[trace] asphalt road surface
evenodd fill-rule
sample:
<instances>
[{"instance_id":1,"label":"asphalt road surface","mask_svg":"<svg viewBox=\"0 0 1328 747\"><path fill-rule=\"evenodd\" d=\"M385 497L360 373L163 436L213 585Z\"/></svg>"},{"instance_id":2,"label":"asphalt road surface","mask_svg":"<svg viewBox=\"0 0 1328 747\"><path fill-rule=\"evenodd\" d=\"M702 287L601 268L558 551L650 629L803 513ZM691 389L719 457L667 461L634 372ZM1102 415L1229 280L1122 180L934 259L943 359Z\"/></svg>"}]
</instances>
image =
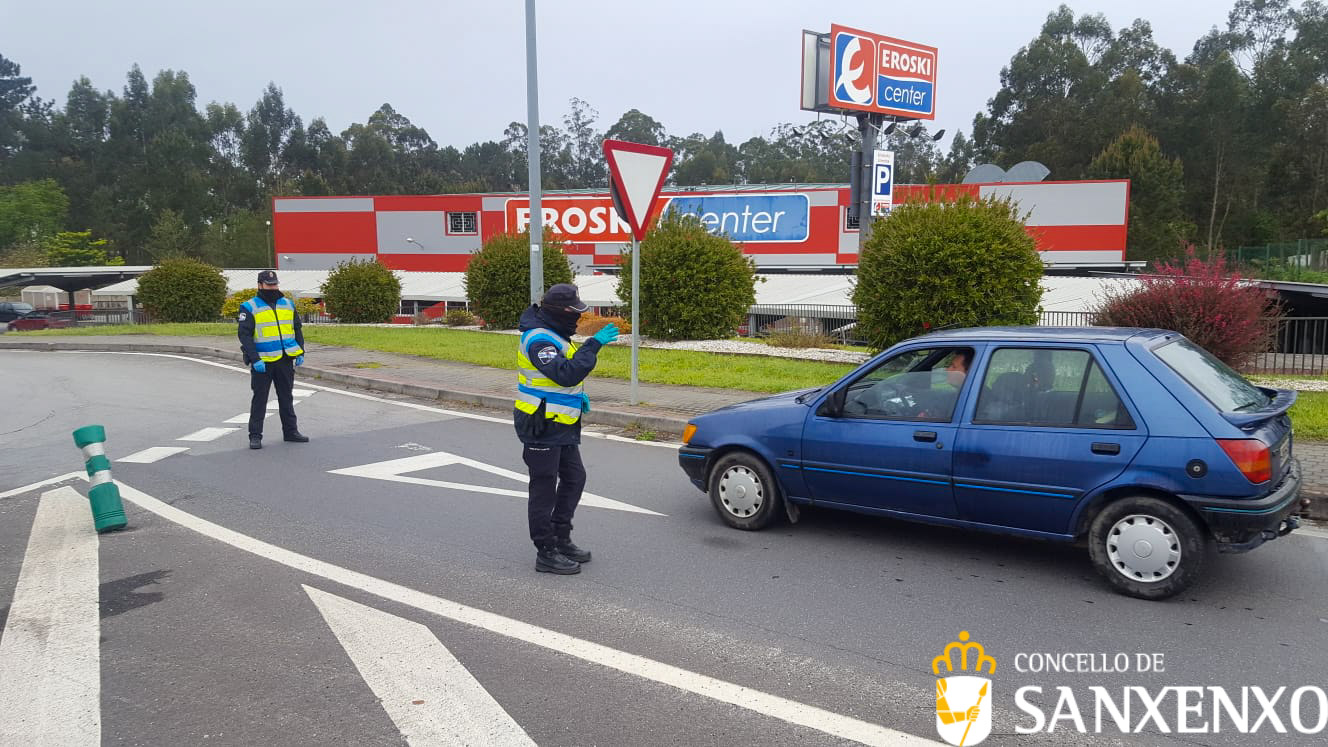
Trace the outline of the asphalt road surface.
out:
<instances>
[{"instance_id":1,"label":"asphalt road surface","mask_svg":"<svg viewBox=\"0 0 1328 747\"><path fill-rule=\"evenodd\" d=\"M1292 716L1311 729L1322 713L1310 688L1328 689L1328 534L1311 528L1242 556L1214 556L1204 579L1180 599L1157 604L1117 596L1099 580L1080 549L845 514L808 511L800 523L749 534L726 528L678 467L673 446L587 436L582 449L590 477L573 538L595 554L579 576L536 575L525 523L524 467L507 413L460 409L297 384L299 424L312 443L284 444L274 413L262 451L247 449L248 375L235 366L164 355L0 352L0 740L0 744L275 744L805 745L937 743L934 660L964 630L998 661L985 707L993 718L988 744L1310 744L1324 738L1297 732ZM101 536L92 532L72 429L104 424L114 476L121 484L130 528ZM1176 687L1222 688L1259 718L1255 685L1269 696L1284 686L1256 734L1241 734L1229 718L1215 734L1212 695L1188 719L1208 732L1181 733ZM1104 734L1094 734L1093 685L1124 698L1132 686L1151 699L1170 692L1153 717L1136 699L1126 735L1108 719ZM1065 654L1128 655L1128 671L1027 671L1048 658L1078 669L1111 668ZM1014 697L1026 685L1042 689L1022 696L1057 727L1022 735L1036 720ZM1070 689L1090 733L1080 733L1057 693ZM1164 661L1164 671L1137 672L1142 655Z\"/></svg>"}]
</instances>

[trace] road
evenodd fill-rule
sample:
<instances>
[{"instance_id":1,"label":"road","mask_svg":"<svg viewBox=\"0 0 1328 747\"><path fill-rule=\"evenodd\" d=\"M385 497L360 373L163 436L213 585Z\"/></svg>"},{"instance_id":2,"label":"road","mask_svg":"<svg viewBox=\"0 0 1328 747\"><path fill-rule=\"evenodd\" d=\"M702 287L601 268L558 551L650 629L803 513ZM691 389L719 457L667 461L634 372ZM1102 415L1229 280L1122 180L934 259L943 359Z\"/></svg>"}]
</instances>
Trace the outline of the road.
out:
<instances>
[{"instance_id":1,"label":"road","mask_svg":"<svg viewBox=\"0 0 1328 747\"><path fill-rule=\"evenodd\" d=\"M1296 687L1328 685L1328 532L1299 533L1244 556L1215 556L1204 579L1180 599L1154 604L1112 594L1076 548L843 514L808 511L800 523L751 534L727 529L681 473L671 446L589 436L583 447L591 494L577 515L575 539L595 554L580 576L536 575L524 520L524 468L508 416L297 384L300 425L311 444L283 444L274 414L263 450L249 451L241 416L248 410L248 376L236 366L164 355L0 352L6 385L0 403L0 744L39 732L60 743L151 744L755 744L905 744L937 741L932 661L963 629L995 656L990 744L1311 744L1288 721L1285 701ZM1176 734L1176 709L1138 734L1080 734L1062 721L1055 733L1018 734L1033 719L1016 705L1017 688L1041 686L1040 706L1051 718L1057 686L1074 687L1091 722L1089 688L1200 686L1288 688L1281 705L1287 732ZM75 478L37 485L82 467L70 431L101 423L131 526L99 536L78 521L87 482ZM1020 672L1015 653L1163 654L1165 672ZM68 633L61 647L41 642Z\"/></svg>"}]
</instances>

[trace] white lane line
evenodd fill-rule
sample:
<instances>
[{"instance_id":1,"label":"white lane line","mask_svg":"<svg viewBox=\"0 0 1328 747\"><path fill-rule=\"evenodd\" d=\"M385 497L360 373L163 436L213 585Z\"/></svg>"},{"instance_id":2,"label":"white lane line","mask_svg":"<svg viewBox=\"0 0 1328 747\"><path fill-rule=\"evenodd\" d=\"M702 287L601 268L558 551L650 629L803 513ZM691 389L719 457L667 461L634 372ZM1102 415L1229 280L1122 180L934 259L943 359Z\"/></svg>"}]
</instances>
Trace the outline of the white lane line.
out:
<instances>
[{"instance_id":1,"label":"white lane line","mask_svg":"<svg viewBox=\"0 0 1328 747\"><path fill-rule=\"evenodd\" d=\"M701 674L435 596L322 561L252 538L185 512L118 481L123 498L148 511L218 541L297 570L474 627L724 703L838 737L870 745L931 745L940 743Z\"/></svg>"},{"instance_id":2,"label":"white lane line","mask_svg":"<svg viewBox=\"0 0 1328 747\"><path fill-rule=\"evenodd\" d=\"M294 388L292 391L292 395L295 397L308 397L314 395L315 391L311 389Z\"/></svg>"},{"instance_id":3,"label":"white lane line","mask_svg":"<svg viewBox=\"0 0 1328 747\"><path fill-rule=\"evenodd\" d=\"M245 425L249 422L250 414L248 413L244 413L223 421L226 424L238 424ZM265 418L270 417L275 413L271 412L266 412L264 416Z\"/></svg>"},{"instance_id":4,"label":"white lane line","mask_svg":"<svg viewBox=\"0 0 1328 747\"><path fill-rule=\"evenodd\" d=\"M181 441L202 442L212 441L239 430L238 428L224 428L208 427L179 438L175 440Z\"/></svg>"},{"instance_id":5,"label":"white lane line","mask_svg":"<svg viewBox=\"0 0 1328 747\"><path fill-rule=\"evenodd\" d=\"M338 389L329 386L307 383L303 386L319 391L326 391L344 396L453 417L510 425L512 421L510 417L498 417L482 415L470 412L457 411L409 402L392 400L358 392ZM97 354L151 356L178 359L228 370L240 373L249 373L248 369L212 361L175 354L123 351L50 351L71 354ZM594 438L674 450L678 449L682 444L677 442L657 441L644 441L591 431L583 430L583 437Z\"/></svg>"},{"instance_id":6,"label":"white lane line","mask_svg":"<svg viewBox=\"0 0 1328 747\"><path fill-rule=\"evenodd\" d=\"M101 745L100 705L98 540L85 496L67 486L44 493L40 500L0 645L0 745Z\"/></svg>"},{"instance_id":7,"label":"white lane line","mask_svg":"<svg viewBox=\"0 0 1328 747\"><path fill-rule=\"evenodd\" d=\"M188 451L191 447L151 447L114 461L118 462L146 464L154 463L169 456Z\"/></svg>"},{"instance_id":8,"label":"white lane line","mask_svg":"<svg viewBox=\"0 0 1328 747\"><path fill-rule=\"evenodd\" d=\"M86 480L86 474L82 471L73 471L65 474L39 481L17 488L0 493L0 499L8 498L19 495L50 485L68 481L82 477Z\"/></svg>"},{"instance_id":9,"label":"white lane line","mask_svg":"<svg viewBox=\"0 0 1328 747\"><path fill-rule=\"evenodd\" d=\"M330 474L351 476L519 498L528 499L528 490L503 489L482 485L454 482L407 476L404 473L455 465L466 466L522 483L529 481L527 475L443 451L429 453L328 471ZM579 505L659 516L663 514L584 491Z\"/></svg>"},{"instance_id":10,"label":"white lane line","mask_svg":"<svg viewBox=\"0 0 1328 747\"><path fill-rule=\"evenodd\" d=\"M1328 539L1328 532L1323 528L1302 523L1301 527L1288 536L1308 536L1323 539Z\"/></svg>"},{"instance_id":11,"label":"white lane line","mask_svg":"<svg viewBox=\"0 0 1328 747\"><path fill-rule=\"evenodd\" d=\"M453 745L463 747L482 744L498 747L532 746L536 744L426 626L308 586L302 585L361 675L410 745Z\"/></svg>"}]
</instances>

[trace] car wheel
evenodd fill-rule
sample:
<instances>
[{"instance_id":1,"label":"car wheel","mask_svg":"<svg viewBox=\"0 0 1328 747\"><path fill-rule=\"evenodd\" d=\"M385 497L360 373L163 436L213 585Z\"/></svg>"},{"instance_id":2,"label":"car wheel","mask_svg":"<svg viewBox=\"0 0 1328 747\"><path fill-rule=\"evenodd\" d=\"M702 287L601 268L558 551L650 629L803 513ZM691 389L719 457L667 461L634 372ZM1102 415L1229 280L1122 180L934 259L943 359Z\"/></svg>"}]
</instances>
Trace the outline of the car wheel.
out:
<instances>
[{"instance_id":1,"label":"car wheel","mask_svg":"<svg viewBox=\"0 0 1328 747\"><path fill-rule=\"evenodd\" d=\"M1094 566L1119 592L1141 599L1156 600L1168 598L1188 588L1200 575L1208 553L1208 536L1195 520L1179 507L1158 498L1140 496L1122 499L1109 504L1096 516L1089 530L1089 550Z\"/></svg>"},{"instance_id":2,"label":"car wheel","mask_svg":"<svg viewBox=\"0 0 1328 747\"><path fill-rule=\"evenodd\" d=\"M756 456L742 452L734 452L720 458L710 472L709 484L712 503L723 521L734 528L745 530L759 530L771 524L783 512L782 500L777 483L766 464Z\"/></svg>"}]
</instances>

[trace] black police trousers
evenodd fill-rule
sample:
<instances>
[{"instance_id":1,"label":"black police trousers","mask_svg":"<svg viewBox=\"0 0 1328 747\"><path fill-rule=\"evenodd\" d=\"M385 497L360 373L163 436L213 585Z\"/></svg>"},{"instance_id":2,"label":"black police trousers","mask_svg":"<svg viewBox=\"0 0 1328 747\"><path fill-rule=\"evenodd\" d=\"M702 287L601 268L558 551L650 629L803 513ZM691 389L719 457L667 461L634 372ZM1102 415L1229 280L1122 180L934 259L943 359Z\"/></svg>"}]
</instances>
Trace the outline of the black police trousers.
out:
<instances>
[{"instance_id":1,"label":"black police trousers","mask_svg":"<svg viewBox=\"0 0 1328 747\"><path fill-rule=\"evenodd\" d=\"M284 357L278 361L267 363L264 372L260 373L251 367L251 380L252 396L248 435L262 437L269 390L275 388L279 406L279 414L282 426L283 435L288 435L298 432L292 392L294 384L294 368L293 359Z\"/></svg>"},{"instance_id":2,"label":"black police trousers","mask_svg":"<svg viewBox=\"0 0 1328 747\"><path fill-rule=\"evenodd\" d=\"M530 536L536 547L541 549L553 547L559 538L569 537L572 529L572 520L586 482L586 473L577 445L553 446L525 445L522 456L529 470L529 489L528 508Z\"/></svg>"}]
</instances>

